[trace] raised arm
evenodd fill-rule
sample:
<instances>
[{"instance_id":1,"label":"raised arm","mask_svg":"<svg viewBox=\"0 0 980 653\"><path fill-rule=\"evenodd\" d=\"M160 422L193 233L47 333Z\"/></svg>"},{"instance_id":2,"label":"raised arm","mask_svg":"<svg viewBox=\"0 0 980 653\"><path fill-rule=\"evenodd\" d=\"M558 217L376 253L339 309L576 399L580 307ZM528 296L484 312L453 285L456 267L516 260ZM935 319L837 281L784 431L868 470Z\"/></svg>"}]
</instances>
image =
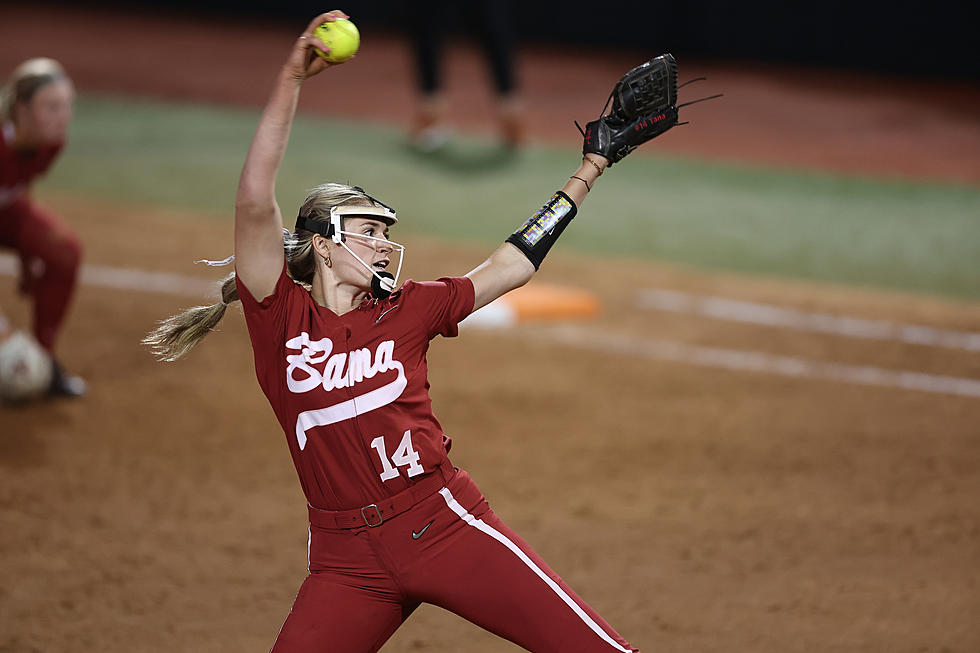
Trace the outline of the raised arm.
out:
<instances>
[{"instance_id":1,"label":"raised arm","mask_svg":"<svg viewBox=\"0 0 980 653\"><path fill-rule=\"evenodd\" d=\"M247 155L241 174L236 198L235 217L235 240L236 274L253 296L260 299L272 294L283 264L282 216L275 200L275 181L286 149L302 82L332 65L317 55L316 50L327 51L327 47L313 35L313 30L322 23L348 17L343 11L333 10L314 19L294 44L289 56L278 76Z\"/></svg>"},{"instance_id":2,"label":"raised arm","mask_svg":"<svg viewBox=\"0 0 980 653\"><path fill-rule=\"evenodd\" d=\"M530 246L525 238L517 238L526 225L491 254L485 262L466 275L473 283L475 291L474 311L481 308L509 291L524 285L531 279L551 245L585 200L588 192L610 161L599 154L585 154L581 165L560 190L572 202L571 212L558 216L555 211L562 212L563 203L559 195L559 203L552 201L530 219L529 223L537 218L546 222L550 219L556 222L549 233L542 234L541 240Z\"/></svg>"},{"instance_id":3,"label":"raised arm","mask_svg":"<svg viewBox=\"0 0 980 653\"><path fill-rule=\"evenodd\" d=\"M479 309L507 292L528 282L554 243L574 216L598 177L606 168L620 161L637 147L662 134L678 124L678 108L720 96L714 95L678 105L677 63L669 52L633 68L620 78L610 95L611 111L586 124L583 134L583 160L581 166L558 193L523 225L481 265L467 275L473 281L476 296L474 310Z\"/></svg>"}]
</instances>

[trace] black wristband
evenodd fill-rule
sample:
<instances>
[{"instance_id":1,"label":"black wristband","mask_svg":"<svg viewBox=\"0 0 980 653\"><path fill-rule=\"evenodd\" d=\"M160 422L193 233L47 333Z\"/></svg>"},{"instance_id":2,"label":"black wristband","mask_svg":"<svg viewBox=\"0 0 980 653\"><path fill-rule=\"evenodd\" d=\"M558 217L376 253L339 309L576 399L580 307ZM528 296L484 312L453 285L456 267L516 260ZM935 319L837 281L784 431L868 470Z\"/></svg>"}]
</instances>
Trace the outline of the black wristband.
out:
<instances>
[{"instance_id":1,"label":"black wristband","mask_svg":"<svg viewBox=\"0 0 980 653\"><path fill-rule=\"evenodd\" d=\"M570 197L561 191L557 191L547 204L546 204L533 215L513 234L504 241L515 245L529 260L537 270L554 243L577 212L577 207Z\"/></svg>"}]
</instances>

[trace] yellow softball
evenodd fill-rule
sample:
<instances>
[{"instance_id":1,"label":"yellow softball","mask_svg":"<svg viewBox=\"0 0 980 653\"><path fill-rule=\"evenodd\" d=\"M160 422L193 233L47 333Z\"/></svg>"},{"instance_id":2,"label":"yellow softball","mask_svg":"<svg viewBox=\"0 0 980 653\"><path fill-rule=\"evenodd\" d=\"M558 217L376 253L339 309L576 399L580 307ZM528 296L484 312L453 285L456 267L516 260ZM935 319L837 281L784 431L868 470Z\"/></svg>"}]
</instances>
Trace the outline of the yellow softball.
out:
<instances>
[{"instance_id":1,"label":"yellow softball","mask_svg":"<svg viewBox=\"0 0 980 653\"><path fill-rule=\"evenodd\" d=\"M357 52L360 42L359 31L353 23L346 19L338 19L332 22L325 22L314 29L313 35L320 40L330 49L326 54L317 50L317 54L327 61L333 63L341 63L347 61Z\"/></svg>"}]
</instances>

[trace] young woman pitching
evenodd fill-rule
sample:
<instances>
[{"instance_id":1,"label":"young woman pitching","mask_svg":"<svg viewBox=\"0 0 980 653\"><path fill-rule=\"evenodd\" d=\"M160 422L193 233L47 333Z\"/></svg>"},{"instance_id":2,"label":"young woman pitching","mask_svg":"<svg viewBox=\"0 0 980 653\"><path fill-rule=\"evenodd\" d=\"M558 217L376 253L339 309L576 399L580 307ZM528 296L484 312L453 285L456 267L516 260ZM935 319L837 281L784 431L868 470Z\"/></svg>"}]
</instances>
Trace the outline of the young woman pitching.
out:
<instances>
[{"instance_id":1,"label":"young woman pitching","mask_svg":"<svg viewBox=\"0 0 980 653\"><path fill-rule=\"evenodd\" d=\"M655 98L648 79L631 82L632 95L617 98L612 113L587 124L583 160L567 183L477 268L465 276L398 284L403 247L389 239L389 231L397 222L396 211L358 187L328 182L312 190L299 209L294 231L287 232L273 193L302 84L330 66L315 54L326 46L311 35L317 25L347 15L335 10L317 17L296 41L268 101L243 168L236 201L234 274L223 282L221 303L192 309L165 322L145 340L167 361L182 356L222 318L226 304L241 299L250 336L258 380L282 427L309 506L309 572L273 647L273 652L376 651L421 602L436 604L529 650L539 652L630 652L634 649L566 585L529 546L495 515L467 473L454 467L448 457L450 443L432 412L428 391L426 351L434 336L455 337L458 323L469 314L529 280L606 167L676 122L675 96ZM676 71L672 58L657 70L668 69L668 88Z\"/></svg>"}]
</instances>

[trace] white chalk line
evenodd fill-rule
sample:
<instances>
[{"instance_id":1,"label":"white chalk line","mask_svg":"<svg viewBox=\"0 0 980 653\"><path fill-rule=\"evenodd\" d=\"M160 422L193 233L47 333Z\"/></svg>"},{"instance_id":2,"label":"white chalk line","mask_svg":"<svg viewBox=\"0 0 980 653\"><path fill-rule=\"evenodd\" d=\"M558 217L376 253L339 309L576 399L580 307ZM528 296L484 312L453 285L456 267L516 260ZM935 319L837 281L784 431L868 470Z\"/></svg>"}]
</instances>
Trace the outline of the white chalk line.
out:
<instances>
[{"instance_id":1,"label":"white chalk line","mask_svg":"<svg viewBox=\"0 0 980 653\"><path fill-rule=\"evenodd\" d=\"M80 284L122 290L160 293L218 300L218 280L209 280L169 273L155 272L132 268L123 268L90 264L83 264L80 270ZM20 263L16 257L8 254L0 254L0 275L15 276L19 274Z\"/></svg>"},{"instance_id":2,"label":"white chalk line","mask_svg":"<svg viewBox=\"0 0 980 653\"><path fill-rule=\"evenodd\" d=\"M980 380L878 368L812 361L794 357L778 356L757 352L695 346L674 342L644 339L571 325L532 329L525 332L538 340L589 350L739 371L760 372L799 378L817 379L893 388L909 389L941 394L974 397L980 397ZM161 293L197 297L217 297L217 281L173 274L86 264L81 269L81 284L131 291ZM19 264L14 256L0 254L0 275L14 276L18 273Z\"/></svg>"},{"instance_id":3,"label":"white chalk line","mask_svg":"<svg viewBox=\"0 0 980 653\"><path fill-rule=\"evenodd\" d=\"M701 315L716 319L798 330L825 333L863 339L899 341L904 343L976 351L980 351L980 333L939 329L927 326L900 324L882 321L819 313L811 313L765 304L733 300L721 297L704 296L663 289L640 290L636 296L637 305L644 308Z\"/></svg>"},{"instance_id":4,"label":"white chalk line","mask_svg":"<svg viewBox=\"0 0 980 653\"><path fill-rule=\"evenodd\" d=\"M687 345L682 343L644 339L573 325L559 326L529 330L529 334L540 341L632 357L690 364L739 371L768 373L783 376L810 379L818 379L891 388L915 390L933 393L980 398L980 380L928 374L910 371L890 370L874 367L814 361L793 357L772 355L767 353Z\"/></svg>"}]
</instances>

